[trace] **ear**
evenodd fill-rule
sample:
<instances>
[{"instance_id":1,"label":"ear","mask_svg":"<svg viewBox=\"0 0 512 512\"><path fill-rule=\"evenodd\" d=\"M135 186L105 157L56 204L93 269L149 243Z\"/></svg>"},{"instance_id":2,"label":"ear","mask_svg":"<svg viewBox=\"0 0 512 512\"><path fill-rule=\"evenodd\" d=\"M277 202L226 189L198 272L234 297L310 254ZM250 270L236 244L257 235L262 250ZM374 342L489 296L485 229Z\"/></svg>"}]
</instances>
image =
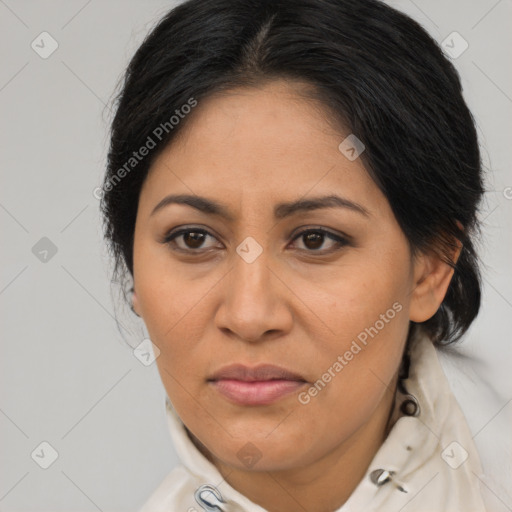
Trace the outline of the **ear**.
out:
<instances>
[{"instance_id":1,"label":"ear","mask_svg":"<svg viewBox=\"0 0 512 512\"><path fill-rule=\"evenodd\" d=\"M428 253L421 253L414 258L414 280L409 312L410 320L419 323L426 321L432 317L436 313L444 299L454 273L454 269L449 265L438 255L432 251ZM450 256L451 262L456 263L460 255L462 248L462 243L457 240L456 245Z\"/></svg>"},{"instance_id":2,"label":"ear","mask_svg":"<svg viewBox=\"0 0 512 512\"><path fill-rule=\"evenodd\" d=\"M141 317L140 308L137 295L135 291L133 291L132 296L132 310L134 311L137 316Z\"/></svg>"}]
</instances>

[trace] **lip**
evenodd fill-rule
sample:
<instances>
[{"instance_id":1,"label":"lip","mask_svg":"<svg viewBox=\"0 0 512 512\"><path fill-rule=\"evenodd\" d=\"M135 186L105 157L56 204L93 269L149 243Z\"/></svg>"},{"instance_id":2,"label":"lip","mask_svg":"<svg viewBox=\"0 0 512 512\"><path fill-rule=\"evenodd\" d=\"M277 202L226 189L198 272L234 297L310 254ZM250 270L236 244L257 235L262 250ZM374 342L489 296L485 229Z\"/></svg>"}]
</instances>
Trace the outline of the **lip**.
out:
<instances>
[{"instance_id":1,"label":"lip","mask_svg":"<svg viewBox=\"0 0 512 512\"><path fill-rule=\"evenodd\" d=\"M263 364L253 368L238 364L234 364L223 368L211 376L208 381L217 391L230 401L239 405L268 405L298 390L308 382L299 374L278 366L267 364Z\"/></svg>"},{"instance_id":2,"label":"lip","mask_svg":"<svg viewBox=\"0 0 512 512\"><path fill-rule=\"evenodd\" d=\"M262 364L252 368L241 364L232 364L222 368L211 376L208 380L222 380L226 379L250 382L274 380L305 381L304 377L299 374L278 366L270 364Z\"/></svg>"}]
</instances>

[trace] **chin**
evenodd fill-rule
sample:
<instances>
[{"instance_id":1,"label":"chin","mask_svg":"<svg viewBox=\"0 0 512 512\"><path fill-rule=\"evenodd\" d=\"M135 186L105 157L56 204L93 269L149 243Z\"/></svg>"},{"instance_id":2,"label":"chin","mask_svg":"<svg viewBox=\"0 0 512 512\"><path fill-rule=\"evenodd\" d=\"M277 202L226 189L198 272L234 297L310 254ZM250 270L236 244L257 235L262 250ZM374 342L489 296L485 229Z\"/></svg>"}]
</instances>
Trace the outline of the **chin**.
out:
<instances>
[{"instance_id":1,"label":"chin","mask_svg":"<svg viewBox=\"0 0 512 512\"><path fill-rule=\"evenodd\" d=\"M311 436L305 436L302 424L302 429L297 426L296 432L289 428L283 428L283 424L276 428L276 421L266 423L262 428L255 428L255 424L246 424L242 431L242 425L238 425L243 434L231 437L226 432L220 437L209 435L206 445L208 451L212 453L214 457L225 464L243 471L276 471L292 469L308 463L308 454L313 448L304 444L304 439Z\"/></svg>"},{"instance_id":2,"label":"chin","mask_svg":"<svg viewBox=\"0 0 512 512\"><path fill-rule=\"evenodd\" d=\"M285 448L276 446L272 443L267 443L267 446L261 446L261 449L251 441L241 442L241 446L237 451L233 443L220 449L224 455L217 458L224 464L242 471L253 471L257 472L264 471L268 471L273 472L293 469L304 464L297 456L297 451L296 447Z\"/></svg>"}]
</instances>

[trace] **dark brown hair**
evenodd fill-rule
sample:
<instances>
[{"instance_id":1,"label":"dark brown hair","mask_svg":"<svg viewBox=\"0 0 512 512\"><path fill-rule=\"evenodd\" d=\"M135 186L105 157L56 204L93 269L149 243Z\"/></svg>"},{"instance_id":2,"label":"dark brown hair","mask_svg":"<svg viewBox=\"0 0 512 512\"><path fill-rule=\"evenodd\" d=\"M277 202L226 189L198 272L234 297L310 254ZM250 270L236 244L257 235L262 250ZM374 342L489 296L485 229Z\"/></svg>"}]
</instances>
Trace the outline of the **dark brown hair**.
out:
<instances>
[{"instance_id":1,"label":"dark brown hair","mask_svg":"<svg viewBox=\"0 0 512 512\"><path fill-rule=\"evenodd\" d=\"M170 118L193 98L198 102L216 92L235 87L257 85L263 81L282 78L309 84L315 98L321 101L335 122L357 136L367 147L361 157L369 173L385 195L413 251L435 251L454 267L454 275L442 305L434 316L423 324L436 344L456 341L467 329L480 309L481 285L474 241L477 230L477 209L483 193L481 160L474 120L463 98L459 74L437 44L417 22L383 3L373 0L189 0L174 8L157 23L134 55L125 73L111 129L111 141L101 203L106 238L115 260L115 276L128 279L133 276L133 239L139 194L152 162L162 149L172 141L187 122L187 116L181 116L178 124L169 123ZM152 134L157 146L120 180L119 172ZM451 262L449 254L458 239L464 246L456 265ZM157 137L153 134L158 126L167 127Z\"/></svg>"}]
</instances>

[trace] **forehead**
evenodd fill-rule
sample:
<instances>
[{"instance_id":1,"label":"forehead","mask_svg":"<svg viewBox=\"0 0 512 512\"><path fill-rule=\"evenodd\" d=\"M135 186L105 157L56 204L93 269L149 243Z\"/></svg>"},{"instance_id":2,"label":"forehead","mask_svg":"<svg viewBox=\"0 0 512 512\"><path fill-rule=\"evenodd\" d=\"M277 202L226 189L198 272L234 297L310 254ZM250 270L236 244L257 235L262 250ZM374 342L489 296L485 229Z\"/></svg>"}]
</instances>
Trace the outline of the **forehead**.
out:
<instances>
[{"instance_id":1,"label":"forehead","mask_svg":"<svg viewBox=\"0 0 512 512\"><path fill-rule=\"evenodd\" d=\"M150 195L153 203L161 201L164 195L173 192L220 197L239 206L241 200L250 205L252 200L261 204L263 198L270 203L296 200L300 197L319 196L335 193L359 203L366 202L370 209L379 208L380 192L369 176L360 158L351 161L339 150L339 144L350 134L333 129L324 108L311 100L306 100L297 89L285 82L272 82L261 87L237 89L217 94L199 102L172 143L155 159L143 189L145 195Z\"/></svg>"},{"instance_id":2,"label":"forehead","mask_svg":"<svg viewBox=\"0 0 512 512\"><path fill-rule=\"evenodd\" d=\"M305 139L315 138L315 144L319 143L318 136L322 134L334 136L337 140L342 134L342 130L333 129L333 116L321 103L308 95L309 86L301 83L282 80L273 80L251 87L242 87L216 92L206 98L199 100L198 104L187 117L172 145L184 146L189 138L193 139L189 144L196 144L199 137L207 144L210 140L224 151L228 145L233 149L240 143L244 143L244 150L251 144L255 146L263 142L267 150L288 145L292 149Z\"/></svg>"}]
</instances>

